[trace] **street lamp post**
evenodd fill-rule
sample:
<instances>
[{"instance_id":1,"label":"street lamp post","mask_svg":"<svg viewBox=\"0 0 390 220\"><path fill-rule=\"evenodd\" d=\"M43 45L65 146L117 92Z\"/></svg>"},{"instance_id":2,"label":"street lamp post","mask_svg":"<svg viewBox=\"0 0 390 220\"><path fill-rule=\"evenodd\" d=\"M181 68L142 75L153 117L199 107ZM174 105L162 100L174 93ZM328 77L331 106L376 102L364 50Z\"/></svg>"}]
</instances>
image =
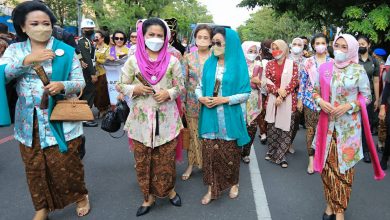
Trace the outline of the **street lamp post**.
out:
<instances>
[{"instance_id":1,"label":"street lamp post","mask_svg":"<svg viewBox=\"0 0 390 220\"><path fill-rule=\"evenodd\" d=\"M78 36L81 36L81 24L82 16L81 12L82 0L77 0L77 12L78 20L77 24L78 28Z\"/></svg>"}]
</instances>

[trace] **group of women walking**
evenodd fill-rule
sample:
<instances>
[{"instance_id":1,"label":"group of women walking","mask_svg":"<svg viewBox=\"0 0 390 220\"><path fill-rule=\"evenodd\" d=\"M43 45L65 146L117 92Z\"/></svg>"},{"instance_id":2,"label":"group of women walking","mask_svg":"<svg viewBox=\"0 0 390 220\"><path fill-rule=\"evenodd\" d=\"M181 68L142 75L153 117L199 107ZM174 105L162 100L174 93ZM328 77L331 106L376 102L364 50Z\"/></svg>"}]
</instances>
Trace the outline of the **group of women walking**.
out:
<instances>
[{"instance_id":1,"label":"group of women walking","mask_svg":"<svg viewBox=\"0 0 390 220\"><path fill-rule=\"evenodd\" d=\"M351 193L355 164L363 158L362 135L366 138L377 180L385 177L370 138L366 106L371 100L370 84L365 70L358 62L359 43L353 36L346 34L337 36L333 44L335 59L330 58L327 50L329 42L324 34L316 34L310 42L316 54L308 59L303 56L304 40L295 37L290 46L283 40L266 40L262 43L251 41L241 42L237 32L228 28L199 25L194 32L197 50L187 53L181 61L169 51L170 30L164 19L150 18L137 23L137 49L128 58L122 69L116 89L131 100L130 111L125 126L134 154L136 175L143 197L143 202L135 215L140 216L147 214L153 207L157 198L168 198L172 206L182 206L181 198L175 189L176 177L176 161L181 153L181 134L183 127L182 109L190 132L190 144L188 148L188 166L181 178L185 181L192 177L194 166L203 170L203 182L207 189L200 202L205 205L219 198L226 190L232 200L239 196L239 179L240 161L250 163L249 155L259 126L261 141L268 144L265 159L284 168L288 168L288 152L294 153L293 143L303 112L305 117L308 161L307 173L312 174L316 171L321 173L327 206L322 219L343 219ZM38 107L45 89L53 96L62 95L69 98L80 92L84 86L80 63L69 46L51 37L52 28L56 20L52 12L44 5L38 2L21 3L15 10L13 20L17 34L25 41L9 46L1 59L1 84L16 78L19 99L16 112L15 137L20 143L20 150L25 167L27 180L36 212L34 220L46 219L50 211L63 208L72 203L77 203L77 216L84 216L90 212L88 192L85 186L83 165L77 154L83 132L81 122L53 122L49 120L53 104L47 110ZM97 31L95 37L97 44L97 82L103 88L105 83L103 59L114 60L128 53L124 33L116 32L113 36L114 46L110 48L102 42L103 35ZM52 82L44 87L31 66L41 63ZM109 102L101 99L97 105L102 113L108 110Z\"/></svg>"}]
</instances>

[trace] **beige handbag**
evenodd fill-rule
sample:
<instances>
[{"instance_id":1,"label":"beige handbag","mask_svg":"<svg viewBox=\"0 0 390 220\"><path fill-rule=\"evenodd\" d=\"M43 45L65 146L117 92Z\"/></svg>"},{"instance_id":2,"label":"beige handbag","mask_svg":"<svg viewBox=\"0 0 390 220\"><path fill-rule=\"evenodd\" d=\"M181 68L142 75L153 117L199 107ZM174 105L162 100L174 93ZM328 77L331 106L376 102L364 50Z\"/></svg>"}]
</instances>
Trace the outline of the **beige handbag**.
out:
<instances>
[{"instance_id":1,"label":"beige handbag","mask_svg":"<svg viewBox=\"0 0 390 220\"><path fill-rule=\"evenodd\" d=\"M190 129L188 127L188 123L185 116L184 117L183 115L182 120L184 127L182 130L183 144L183 149L187 150L189 149L190 141L191 134L190 133Z\"/></svg>"},{"instance_id":2,"label":"beige handbag","mask_svg":"<svg viewBox=\"0 0 390 220\"><path fill-rule=\"evenodd\" d=\"M79 100L82 95L82 90L77 98L78 99L61 100L57 101L56 104L53 109L50 119L52 121L89 121L94 120L94 117L92 112L86 100Z\"/></svg>"}]
</instances>

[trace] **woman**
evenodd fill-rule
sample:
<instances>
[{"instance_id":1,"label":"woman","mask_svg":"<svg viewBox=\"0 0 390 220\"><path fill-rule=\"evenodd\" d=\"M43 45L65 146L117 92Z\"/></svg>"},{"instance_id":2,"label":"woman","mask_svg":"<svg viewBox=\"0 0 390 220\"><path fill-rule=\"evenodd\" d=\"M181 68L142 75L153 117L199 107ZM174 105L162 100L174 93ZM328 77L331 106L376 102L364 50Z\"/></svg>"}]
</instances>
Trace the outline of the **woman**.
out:
<instances>
[{"instance_id":1,"label":"woman","mask_svg":"<svg viewBox=\"0 0 390 220\"><path fill-rule=\"evenodd\" d=\"M265 68L268 62L273 59L271 51L271 45L273 41L271 40L266 40L262 42L261 49L261 58L262 56L261 65L263 68L262 77L261 79L262 83L261 94L262 100L266 100L267 100L266 81L266 68ZM258 119L259 129L260 133L259 137L262 144L265 145L267 140L267 122L265 121L266 109L266 102L264 101L262 103L262 110Z\"/></svg>"},{"instance_id":2,"label":"woman","mask_svg":"<svg viewBox=\"0 0 390 220\"><path fill-rule=\"evenodd\" d=\"M294 131L297 121L296 119L297 115L297 100L298 74L298 65L291 59L287 58L289 51L287 43L282 40L275 40L271 46L274 60L268 62L266 68L266 72L268 96L266 107L266 116L265 118L268 123L268 150L265 159L274 163L278 164L283 168L287 168L288 166L286 154L292 144Z\"/></svg>"},{"instance_id":3,"label":"woman","mask_svg":"<svg viewBox=\"0 0 390 220\"><path fill-rule=\"evenodd\" d=\"M345 210L347 209L352 187L355 172L354 167L358 161L363 159L361 130L363 117L365 126L369 125L366 109L362 110L362 119L360 111L371 99L369 81L366 73L363 67L358 64L358 43L352 35L346 34L337 36L333 45L335 57L336 61L322 64L319 70L319 77L316 77L314 87L313 98L317 106L322 110L320 114L318 126L312 147L316 149L314 165L315 171L320 172L324 187L325 197L328 204L322 219L332 219L343 220ZM383 172L380 168L375 149L371 138L369 144L373 159L376 179L384 178Z\"/></svg>"},{"instance_id":4,"label":"woman","mask_svg":"<svg viewBox=\"0 0 390 220\"><path fill-rule=\"evenodd\" d=\"M378 120L376 111L379 109L379 80L380 82L379 75L379 62L370 55L369 54L371 43L369 38L364 36L359 36L357 39L359 43L359 64L363 66L367 74L369 80L371 92L372 96L373 94L373 99L371 103L367 105L367 109L369 116L371 126L371 130L377 135ZM365 162L370 163L371 161L368 148L366 139L363 134L363 153Z\"/></svg>"},{"instance_id":5,"label":"woman","mask_svg":"<svg viewBox=\"0 0 390 220\"><path fill-rule=\"evenodd\" d=\"M3 56L4 52L8 46L8 44L5 40L1 39L0 40L0 58Z\"/></svg>"},{"instance_id":6,"label":"woman","mask_svg":"<svg viewBox=\"0 0 390 220\"><path fill-rule=\"evenodd\" d=\"M194 32L194 37L195 37L198 50L185 55L184 58L186 95L183 101L185 103L185 108L187 123L190 130L190 144L188 150L188 166L182 177L183 180L187 180L191 175L194 165L201 169L202 167L202 150L200 140L198 134L198 119L200 108L199 102L196 97L195 90L202 77L203 66L210 55L210 49L212 33L212 29L207 25L203 24L198 26Z\"/></svg>"},{"instance_id":7,"label":"woman","mask_svg":"<svg viewBox=\"0 0 390 220\"><path fill-rule=\"evenodd\" d=\"M96 94L94 104L99 110L98 117L103 117L107 113L110 106L110 103L108 91L108 84L106 76L106 71L103 65L106 60L106 53L109 48L104 42L104 35L102 31L96 31L94 40L96 44L96 49L95 53L96 57L96 70L97 74L93 77L97 77L95 84L96 88Z\"/></svg>"},{"instance_id":8,"label":"woman","mask_svg":"<svg viewBox=\"0 0 390 220\"><path fill-rule=\"evenodd\" d=\"M127 130L129 137L134 144L134 155L136 163L136 170L138 182L144 197L144 201L142 205L138 210L136 215L139 216L147 214L155 202L156 197L162 198L169 197L171 203L175 206L181 206L181 200L179 195L175 191L175 181L176 177L175 162L175 156L177 141L177 137L183 127L177 106L175 100L184 90L182 72L180 63L175 57L170 55L167 50L170 33L164 21L158 18L151 18L138 24L137 37L137 47L136 54L128 59L123 68L118 84L119 91L125 95L132 98L131 110L125 125L125 130ZM138 73L150 86L143 85L136 76Z\"/></svg>"},{"instance_id":9,"label":"woman","mask_svg":"<svg viewBox=\"0 0 390 220\"><path fill-rule=\"evenodd\" d=\"M250 86L248 69L241 46L240 40L236 32L227 28L219 27L214 29L213 33L212 44L213 55L207 60L204 66L202 79L196 90L196 94L200 103L202 104L199 119L199 134L202 139L202 143L203 169L204 173L203 180L204 184L208 186L208 191L204 196L201 202L204 205L209 204L211 200L216 199L225 190L230 189L229 198L234 199L238 197L240 157L241 152L240 147L248 143L250 139L247 132L244 116L245 112L245 105L239 105L245 103L249 97L250 91Z\"/></svg>"},{"instance_id":10,"label":"woman","mask_svg":"<svg viewBox=\"0 0 390 220\"><path fill-rule=\"evenodd\" d=\"M111 61L115 61L121 59L122 59L127 56L129 52L129 48L127 47L126 46L127 39L125 33L121 31L116 31L113 33L112 40L114 44L114 45L109 48L110 49L106 51L106 59L110 60Z\"/></svg>"},{"instance_id":11,"label":"woman","mask_svg":"<svg viewBox=\"0 0 390 220\"><path fill-rule=\"evenodd\" d=\"M250 142L244 146L241 155L242 159L244 163L249 163L250 159L249 157L251 148L257 131L258 121L259 116L261 112L262 101L261 97L260 90L262 83L261 79L262 73L263 68L255 61L258 54L259 49L261 49L257 47L257 42L251 41L246 41L242 43L242 48L247 62L249 75L251 84L251 93L249 98L246 104L246 119L248 134L250 138Z\"/></svg>"},{"instance_id":12,"label":"woman","mask_svg":"<svg viewBox=\"0 0 390 220\"><path fill-rule=\"evenodd\" d=\"M313 160L314 162L314 149L312 148L312 144L318 121L319 114L317 110L317 107L313 99L313 88L315 79L318 77L318 72L319 68L323 63L333 61L327 54L327 49L329 41L325 35L321 33L317 33L312 39L311 44L315 53L315 55L305 60L303 68L300 72L300 82L298 94L298 102L297 107L299 111L304 113L305 118L306 134L306 143L309 159L309 163L307 169L307 174L314 174Z\"/></svg>"},{"instance_id":13,"label":"woman","mask_svg":"<svg viewBox=\"0 0 390 220\"><path fill-rule=\"evenodd\" d=\"M82 142L81 137L83 131L81 122L51 122L49 119L54 106L55 100L61 96L65 98L73 97L83 89L85 85L80 65L73 48L51 37L56 18L52 12L44 4L34 1L29 1L20 4L14 9L12 18L15 30L22 42L13 44L8 47L1 59L2 66L0 75L4 75L7 82L17 78L17 91L19 98L17 103L15 121L15 138L19 143L20 152L25 166L26 176L32 200L36 211L33 220L42 220L47 219L49 212L63 208L73 203L77 203L76 211L78 216L86 216L90 210L88 195L84 180L84 172L83 165L79 157L78 150ZM45 87L31 66L34 65L40 65L45 71L51 82ZM42 96L45 91L50 94L48 110L39 108Z\"/></svg>"},{"instance_id":14,"label":"woman","mask_svg":"<svg viewBox=\"0 0 390 220\"><path fill-rule=\"evenodd\" d=\"M295 38L292 40L290 52L291 51L289 58L290 57L298 66L299 81L301 81L300 74L304 67L304 63L306 59L303 52L304 50L305 42L303 39L299 38ZM304 114L302 114L302 111L298 111L296 119L295 125L292 136L292 143L295 139L297 132L299 128L299 124L303 124L304 126ZM292 154L296 153L295 152L295 148L294 150L293 145L290 146L289 151Z\"/></svg>"}]
</instances>

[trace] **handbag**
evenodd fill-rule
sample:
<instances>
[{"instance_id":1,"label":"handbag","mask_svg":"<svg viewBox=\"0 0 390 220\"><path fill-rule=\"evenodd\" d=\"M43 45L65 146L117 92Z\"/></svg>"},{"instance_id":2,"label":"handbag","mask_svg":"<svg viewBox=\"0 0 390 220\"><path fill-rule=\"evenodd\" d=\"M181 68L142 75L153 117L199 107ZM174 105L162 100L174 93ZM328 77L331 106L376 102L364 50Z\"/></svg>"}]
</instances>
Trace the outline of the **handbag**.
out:
<instances>
[{"instance_id":1,"label":"handbag","mask_svg":"<svg viewBox=\"0 0 390 220\"><path fill-rule=\"evenodd\" d=\"M117 116L120 121L120 122L125 123L130 112L130 110L126 102L127 101L118 101L116 105L116 109L115 110L117 114Z\"/></svg>"},{"instance_id":2,"label":"handbag","mask_svg":"<svg viewBox=\"0 0 390 220\"><path fill-rule=\"evenodd\" d=\"M189 149L190 141L190 129L188 128L188 124L185 116L182 117L182 121L184 128L182 129L183 145L183 149L187 150Z\"/></svg>"},{"instance_id":3,"label":"handbag","mask_svg":"<svg viewBox=\"0 0 390 220\"><path fill-rule=\"evenodd\" d=\"M101 124L101 129L107 132L113 133L119 130L121 126L121 122L119 119L115 110L113 111L110 110L105 116L102 121Z\"/></svg>"},{"instance_id":4,"label":"handbag","mask_svg":"<svg viewBox=\"0 0 390 220\"><path fill-rule=\"evenodd\" d=\"M53 109L50 119L52 121L89 121L94 120L94 117L92 112L86 100L79 100L82 95L82 89L77 99L59 100L56 103L56 104Z\"/></svg>"}]
</instances>

